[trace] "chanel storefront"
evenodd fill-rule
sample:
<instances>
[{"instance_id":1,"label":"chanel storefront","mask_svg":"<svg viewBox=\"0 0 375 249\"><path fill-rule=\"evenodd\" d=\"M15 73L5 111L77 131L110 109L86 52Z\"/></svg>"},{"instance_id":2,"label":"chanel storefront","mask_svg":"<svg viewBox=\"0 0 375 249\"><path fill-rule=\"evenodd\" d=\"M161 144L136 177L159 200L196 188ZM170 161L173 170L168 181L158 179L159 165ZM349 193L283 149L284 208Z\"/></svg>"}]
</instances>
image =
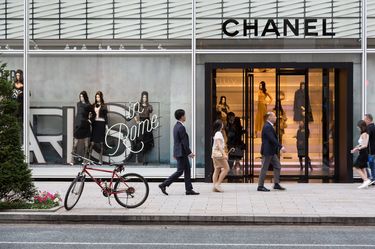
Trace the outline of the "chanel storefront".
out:
<instances>
[{"instance_id":1,"label":"chanel storefront","mask_svg":"<svg viewBox=\"0 0 375 249\"><path fill-rule=\"evenodd\" d=\"M71 154L73 150L81 154L89 153L93 159L104 163L126 161L131 170L152 178L162 178L174 171L176 163L172 155L174 111L179 108L185 109L187 114L186 126L190 137L191 146L198 156L191 163L194 178L209 180L212 168L210 157L211 137L211 123L219 117L227 124L226 140L235 151L230 160L231 169L229 180L237 182L256 181L260 166L260 130L264 122L261 118L266 111L274 111L279 118L276 129L288 152L280 155L283 178L294 181L350 182L353 178L351 148L358 138L356 123L367 112L375 114L375 83L374 79L375 55L375 2L345 0L291 1L270 0L202 1L134 0L123 2L111 0L98 1L76 0L31 1L5 0L0 5L0 61L7 64L13 81L17 69L23 70L24 86L24 128L23 137L25 153L30 166L33 170L53 169L58 177L67 177L76 168L68 165L73 161ZM75 143L78 107L81 92L86 90L90 104L94 104L96 93L101 90L108 111L103 146L96 144L89 150L83 139ZM30 11L23 11L27 4Z\"/></svg>"}]
</instances>

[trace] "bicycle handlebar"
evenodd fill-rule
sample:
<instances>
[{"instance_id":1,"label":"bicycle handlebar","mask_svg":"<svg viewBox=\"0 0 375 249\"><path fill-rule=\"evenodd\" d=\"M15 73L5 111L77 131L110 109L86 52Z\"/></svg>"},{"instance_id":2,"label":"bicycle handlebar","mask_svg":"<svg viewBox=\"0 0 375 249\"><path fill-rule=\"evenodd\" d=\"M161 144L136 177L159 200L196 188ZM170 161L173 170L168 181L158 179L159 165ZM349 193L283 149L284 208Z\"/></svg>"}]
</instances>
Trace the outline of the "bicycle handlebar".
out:
<instances>
[{"instance_id":1,"label":"bicycle handlebar","mask_svg":"<svg viewBox=\"0 0 375 249\"><path fill-rule=\"evenodd\" d=\"M94 161L82 156L72 152L73 153L71 153L73 157L79 158L84 160L92 164L99 166L99 164ZM124 165L124 163L123 162L119 163L121 162L117 163L113 163L109 164L110 166L123 167Z\"/></svg>"}]
</instances>

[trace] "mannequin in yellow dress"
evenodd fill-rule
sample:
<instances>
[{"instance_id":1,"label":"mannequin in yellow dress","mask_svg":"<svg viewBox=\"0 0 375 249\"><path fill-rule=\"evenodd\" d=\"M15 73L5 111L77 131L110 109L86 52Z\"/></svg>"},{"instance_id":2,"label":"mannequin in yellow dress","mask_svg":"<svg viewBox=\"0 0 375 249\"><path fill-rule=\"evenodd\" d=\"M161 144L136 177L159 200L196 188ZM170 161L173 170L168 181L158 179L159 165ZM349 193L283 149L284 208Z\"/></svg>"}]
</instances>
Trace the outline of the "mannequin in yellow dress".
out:
<instances>
[{"instance_id":1,"label":"mannequin in yellow dress","mask_svg":"<svg viewBox=\"0 0 375 249\"><path fill-rule=\"evenodd\" d=\"M262 80L259 84L258 99L258 107L255 122L255 135L258 136L263 127L264 123L264 117L267 112L267 105L271 103L273 99L267 91L266 87L266 83Z\"/></svg>"}]
</instances>

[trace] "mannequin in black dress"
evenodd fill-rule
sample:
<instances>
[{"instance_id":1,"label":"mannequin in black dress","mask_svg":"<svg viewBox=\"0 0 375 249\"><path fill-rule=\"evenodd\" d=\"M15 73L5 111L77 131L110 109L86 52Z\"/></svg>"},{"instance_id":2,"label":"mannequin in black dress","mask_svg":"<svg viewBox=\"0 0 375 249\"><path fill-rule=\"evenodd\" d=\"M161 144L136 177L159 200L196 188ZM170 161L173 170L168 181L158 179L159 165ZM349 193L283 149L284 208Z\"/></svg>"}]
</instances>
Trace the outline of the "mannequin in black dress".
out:
<instances>
[{"instance_id":1,"label":"mannequin in black dress","mask_svg":"<svg viewBox=\"0 0 375 249\"><path fill-rule=\"evenodd\" d=\"M141 122L146 120L150 121L150 117L153 111L153 108L151 104L149 104L149 96L147 91L143 91L141 94L140 104L139 121ZM143 161L143 165L147 165L148 163L146 156L146 155L154 146L154 140L152 131L148 132L146 127L142 135L141 133L138 140L144 142L144 147L141 153L143 158L142 161Z\"/></svg>"},{"instance_id":2,"label":"mannequin in black dress","mask_svg":"<svg viewBox=\"0 0 375 249\"><path fill-rule=\"evenodd\" d=\"M305 100L305 82L300 82L300 88L295 92L294 101L294 109L293 107L294 113L294 121L304 121L304 117L305 113L307 113L307 117L309 122L313 122L313 116L309 98L308 97L307 104L307 110L306 112Z\"/></svg>"},{"instance_id":3,"label":"mannequin in black dress","mask_svg":"<svg viewBox=\"0 0 375 249\"><path fill-rule=\"evenodd\" d=\"M23 117L23 90L24 86L23 77L23 71L19 69L16 72L15 78L14 87L13 91L12 96L18 102L17 117L19 119L20 123L22 123Z\"/></svg>"},{"instance_id":4,"label":"mannequin in black dress","mask_svg":"<svg viewBox=\"0 0 375 249\"><path fill-rule=\"evenodd\" d=\"M104 101L103 97L103 93L99 90L95 95L95 102L92 106L93 111L92 122L92 132L91 136L90 155L95 144L99 144L100 148L99 157L99 163L101 164L103 163L102 158L104 150L105 135L106 127L107 123L108 125L108 121L107 112L108 114L107 106Z\"/></svg>"},{"instance_id":5,"label":"mannequin in black dress","mask_svg":"<svg viewBox=\"0 0 375 249\"><path fill-rule=\"evenodd\" d=\"M75 120L74 124L74 132L73 149L73 153L77 153L78 143L83 142L84 144L84 157L88 158L89 156L88 151L89 153L89 148L91 133L90 117L93 115L93 110L91 105L86 91L82 91L79 96L79 102L77 102L77 111Z\"/></svg>"}]
</instances>

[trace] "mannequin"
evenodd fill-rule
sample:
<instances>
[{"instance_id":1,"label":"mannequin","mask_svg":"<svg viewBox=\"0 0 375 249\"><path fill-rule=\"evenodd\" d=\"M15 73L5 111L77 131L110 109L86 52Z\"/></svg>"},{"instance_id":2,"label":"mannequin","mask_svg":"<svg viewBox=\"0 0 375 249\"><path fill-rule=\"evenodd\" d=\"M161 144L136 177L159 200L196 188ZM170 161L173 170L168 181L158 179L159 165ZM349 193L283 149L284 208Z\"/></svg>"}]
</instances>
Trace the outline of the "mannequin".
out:
<instances>
[{"instance_id":1,"label":"mannequin","mask_svg":"<svg viewBox=\"0 0 375 249\"><path fill-rule=\"evenodd\" d=\"M230 109L227 103L227 99L226 96L222 96L221 95L219 104L217 104L216 109L219 116L218 118L222 120L224 124L225 125L226 125L227 119L227 114L229 113Z\"/></svg>"},{"instance_id":2,"label":"mannequin","mask_svg":"<svg viewBox=\"0 0 375 249\"><path fill-rule=\"evenodd\" d=\"M17 100L18 104L17 118L21 121L19 122L22 123L23 117L23 90L24 86L23 77L23 71L19 69L16 72L13 93L12 92L12 97Z\"/></svg>"},{"instance_id":3,"label":"mannequin","mask_svg":"<svg viewBox=\"0 0 375 249\"><path fill-rule=\"evenodd\" d=\"M77 102L77 112L75 120L74 132L73 149L73 153L77 153L77 147L79 142L84 142L84 157L89 158L89 145L91 134L90 116L92 116L94 112L91 105L86 91L82 91L79 96L79 102Z\"/></svg>"},{"instance_id":4,"label":"mannequin","mask_svg":"<svg viewBox=\"0 0 375 249\"><path fill-rule=\"evenodd\" d=\"M108 124L108 120L107 113L108 113L107 106L104 101L103 97L103 93L99 90L95 95L95 102L92 106L93 111L92 124L92 128L91 143L89 151L90 155L91 155L93 147L95 144L99 144L100 148L99 157L99 163L101 164L103 163L102 159L104 148L105 137L106 125Z\"/></svg>"},{"instance_id":5,"label":"mannequin","mask_svg":"<svg viewBox=\"0 0 375 249\"><path fill-rule=\"evenodd\" d=\"M306 146L305 141L305 136L309 137L310 132L309 130L305 130L305 126L304 121L300 121L299 124L299 128L297 132L296 139L297 137L297 147L298 155L300 166L300 170L302 171L304 167L303 166L303 159L304 157L307 164L311 171L313 170L312 166L311 161L308 155L306 155L306 151L305 150Z\"/></svg>"},{"instance_id":6,"label":"mannequin","mask_svg":"<svg viewBox=\"0 0 375 249\"><path fill-rule=\"evenodd\" d=\"M304 120L304 116L306 111L305 102L305 82L300 82L300 88L295 92L294 101L294 109L293 107L294 113L294 121L300 121ZM308 109L307 112L307 117L309 122L311 122L313 121L313 117L311 107L309 98L308 97L307 104Z\"/></svg>"},{"instance_id":7,"label":"mannequin","mask_svg":"<svg viewBox=\"0 0 375 249\"><path fill-rule=\"evenodd\" d=\"M258 106L255 123L255 133L257 137L261 130L262 130L264 123L264 117L267 112L267 105L271 103L273 100L269 93L267 91L266 87L266 83L262 80L259 84L258 97Z\"/></svg>"},{"instance_id":8,"label":"mannequin","mask_svg":"<svg viewBox=\"0 0 375 249\"><path fill-rule=\"evenodd\" d=\"M147 120L151 121L150 120L151 113L153 112L153 107L149 103L149 96L147 91L143 91L141 94L140 104L139 121L137 122L141 122ZM147 165L148 163L146 156L146 155L154 146L154 140L152 130L151 132L147 131L146 127L142 135L141 133L138 139L144 143L144 147L141 153L142 153L142 157L143 165Z\"/></svg>"},{"instance_id":9,"label":"mannequin","mask_svg":"<svg viewBox=\"0 0 375 249\"><path fill-rule=\"evenodd\" d=\"M285 133L285 128L287 128L287 117L286 113L283 108L282 105L281 101L285 99L285 93L282 91L280 91L280 98L277 102L273 110L276 115L277 113L277 108L279 111L279 117L278 115L277 121L280 125L279 126L279 134L280 144L282 144L283 139L282 141L283 136Z\"/></svg>"}]
</instances>

